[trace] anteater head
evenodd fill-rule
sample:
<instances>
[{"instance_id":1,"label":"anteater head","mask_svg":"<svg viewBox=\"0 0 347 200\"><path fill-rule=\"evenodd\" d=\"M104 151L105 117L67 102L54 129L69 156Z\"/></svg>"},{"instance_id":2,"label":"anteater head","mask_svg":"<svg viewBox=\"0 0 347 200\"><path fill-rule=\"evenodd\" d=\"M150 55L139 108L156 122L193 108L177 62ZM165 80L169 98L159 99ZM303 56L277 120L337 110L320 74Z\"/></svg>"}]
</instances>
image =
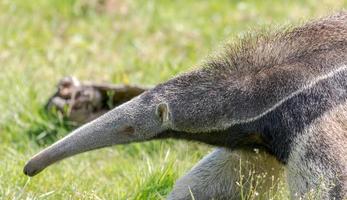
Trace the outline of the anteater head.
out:
<instances>
[{"instance_id":1,"label":"anteater head","mask_svg":"<svg viewBox=\"0 0 347 200\"><path fill-rule=\"evenodd\" d=\"M93 121L84 125L49 147L45 149L33 157L26 165L24 169L24 173L29 176L34 176L48 166L58 161L76 154L117 144L124 144L132 142L144 141L153 139L159 135L171 130L180 131L186 129L192 129L192 127L184 127L184 124L195 124L193 123L186 123L186 120L191 121L193 118L198 119L199 112L192 113L186 115L190 108L195 106L195 110L199 110L197 106L203 109L203 105L198 106L203 98L201 96L195 99L192 89L192 82L198 80L192 74L179 77L145 92L139 96L112 110ZM191 100L185 103L183 97ZM182 113L182 109L187 111Z\"/></svg>"}]
</instances>

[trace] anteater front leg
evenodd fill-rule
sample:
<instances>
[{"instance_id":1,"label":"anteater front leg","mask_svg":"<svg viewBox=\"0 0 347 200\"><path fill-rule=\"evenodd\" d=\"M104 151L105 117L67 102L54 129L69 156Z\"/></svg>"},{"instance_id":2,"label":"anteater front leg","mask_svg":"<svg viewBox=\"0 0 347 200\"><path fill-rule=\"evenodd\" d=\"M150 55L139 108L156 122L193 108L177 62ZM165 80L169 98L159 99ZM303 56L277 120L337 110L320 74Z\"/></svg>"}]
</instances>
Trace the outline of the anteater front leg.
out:
<instances>
[{"instance_id":1,"label":"anteater front leg","mask_svg":"<svg viewBox=\"0 0 347 200\"><path fill-rule=\"evenodd\" d=\"M288 172L288 180L292 197L292 199L316 199L325 200L329 199L341 200L345 200L347 196L347 146L346 142L347 136L347 128L346 124L347 120L347 103L344 103L315 120L310 126L297 136L292 146L292 151L287 164Z\"/></svg>"},{"instance_id":2,"label":"anteater front leg","mask_svg":"<svg viewBox=\"0 0 347 200\"><path fill-rule=\"evenodd\" d=\"M194 199L198 200L219 199L241 199L242 196L251 198L267 195L269 190L271 187L275 188L276 181L283 172L282 167L272 156L268 155L264 152L238 151L232 151L222 148L218 148L204 158L188 173L177 181L172 192L167 199L172 200L187 200Z\"/></svg>"}]
</instances>

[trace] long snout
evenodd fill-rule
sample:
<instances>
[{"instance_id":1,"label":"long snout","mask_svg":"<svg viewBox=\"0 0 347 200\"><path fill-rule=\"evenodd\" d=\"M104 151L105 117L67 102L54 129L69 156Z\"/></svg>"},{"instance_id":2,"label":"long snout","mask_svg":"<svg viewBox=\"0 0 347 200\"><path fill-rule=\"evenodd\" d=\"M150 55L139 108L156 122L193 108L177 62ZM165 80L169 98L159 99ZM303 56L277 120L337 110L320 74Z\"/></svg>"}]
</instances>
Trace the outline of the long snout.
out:
<instances>
[{"instance_id":1,"label":"long snout","mask_svg":"<svg viewBox=\"0 0 347 200\"><path fill-rule=\"evenodd\" d=\"M116 144L122 144L137 140L134 134L134 128L128 124L129 118L124 110L116 108L95 120L84 125L57 142L37 154L27 162L24 168L24 173L29 176L34 176L50 165L65 158L84 152Z\"/></svg>"}]
</instances>

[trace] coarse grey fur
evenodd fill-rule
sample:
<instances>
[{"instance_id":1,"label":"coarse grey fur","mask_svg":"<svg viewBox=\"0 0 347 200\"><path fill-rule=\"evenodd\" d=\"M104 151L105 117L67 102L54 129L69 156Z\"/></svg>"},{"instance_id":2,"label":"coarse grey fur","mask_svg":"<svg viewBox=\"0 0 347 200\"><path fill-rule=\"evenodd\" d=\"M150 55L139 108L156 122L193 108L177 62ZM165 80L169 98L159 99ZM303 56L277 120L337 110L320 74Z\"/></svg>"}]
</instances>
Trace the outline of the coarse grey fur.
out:
<instances>
[{"instance_id":1,"label":"coarse grey fur","mask_svg":"<svg viewBox=\"0 0 347 200\"><path fill-rule=\"evenodd\" d=\"M276 192L276 185L280 178L283 178L283 168L275 158L264 152L256 152L240 150L231 151L225 148L217 148L203 159L188 173L177 181L174 189L168 198L169 200L182 199L192 199L193 196L196 200L203 199L218 199L222 200L240 199L241 195L250 197L244 199L252 199L258 196L268 200L271 196L268 193L271 188ZM244 191L241 191L241 186Z\"/></svg>"},{"instance_id":2,"label":"coarse grey fur","mask_svg":"<svg viewBox=\"0 0 347 200\"><path fill-rule=\"evenodd\" d=\"M220 147L205 158L190 172L178 181L168 199L189 199L193 196L199 199L227 199L238 198L239 188L235 186L238 174L232 168L243 153L257 147L277 159L278 163L273 165L280 170L280 164L286 167L292 199L305 198L310 192L319 191L319 199L343 199L347 197L346 159L347 129L347 106L347 12L342 12L337 14L277 33L261 34L257 36L244 39L239 43L228 46L224 54L205 63L202 68L181 75L159 85L76 130L66 137L34 156L25 166L24 171L28 176L33 176L54 162L79 153L111 145L156 139L174 138L198 141ZM264 166L263 171L270 171L266 160L258 163L246 156L254 164Z\"/></svg>"}]
</instances>

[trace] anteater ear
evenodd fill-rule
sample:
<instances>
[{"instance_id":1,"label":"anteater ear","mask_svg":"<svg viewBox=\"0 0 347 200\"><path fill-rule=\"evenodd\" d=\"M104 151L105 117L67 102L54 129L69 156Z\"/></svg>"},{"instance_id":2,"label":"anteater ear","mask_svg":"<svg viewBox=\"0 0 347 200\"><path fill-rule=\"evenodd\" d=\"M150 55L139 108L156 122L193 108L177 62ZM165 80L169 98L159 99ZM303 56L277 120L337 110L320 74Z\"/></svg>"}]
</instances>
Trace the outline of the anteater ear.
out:
<instances>
[{"instance_id":1,"label":"anteater ear","mask_svg":"<svg viewBox=\"0 0 347 200\"><path fill-rule=\"evenodd\" d=\"M170 114L169 107L167 103L161 103L157 105L156 110L156 114L163 124L164 124L170 121Z\"/></svg>"}]
</instances>

